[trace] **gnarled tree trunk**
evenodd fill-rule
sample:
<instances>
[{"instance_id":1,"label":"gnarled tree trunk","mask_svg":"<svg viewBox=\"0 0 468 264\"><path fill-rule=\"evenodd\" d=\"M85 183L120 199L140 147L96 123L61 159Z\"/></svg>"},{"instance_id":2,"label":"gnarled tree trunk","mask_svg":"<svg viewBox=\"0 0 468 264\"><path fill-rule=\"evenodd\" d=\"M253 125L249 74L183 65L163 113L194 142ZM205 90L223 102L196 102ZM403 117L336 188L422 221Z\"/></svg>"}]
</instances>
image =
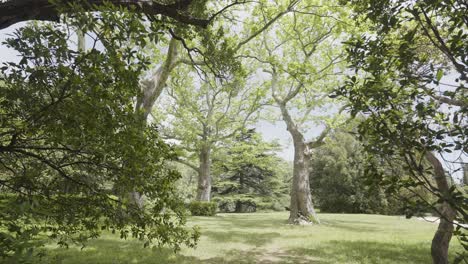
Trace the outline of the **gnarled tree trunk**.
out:
<instances>
[{"instance_id":1,"label":"gnarled tree trunk","mask_svg":"<svg viewBox=\"0 0 468 264\"><path fill-rule=\"evenodd\" d=\"M440 214L440 223L432 241L431 250L432 259L434 264L448 264L448 253L449 245L452 235L454 229L453 225L456 214L456 212L450 205L450 204L444 201L441 205L439 210ZM437 186L443 198L448 198L449 194L449 186L443 166L437 157L432 152L426 152L426 158L431 164L434 170L434 177Z\"/></svg>"},{"instance_id":2,"label":"gnarled tree trunk","mask_svg":"<svg viewBox=\"0 0 468 264\"><path fill-rule=\"evenodd\" d=\"M277 92L278 79L278 73L274 67L271 72L272 76L272 82L271 87L272 95L281 112L282 117L293 140L294 146L294 156L293 179L291 188L290 213L288 222L291 224L308 224L314 222L320 223L313 206L310 189L309 178L309 172L310 148L299 128L287 109L287 103L299 93L303 85L298 85L293 89L284 97L280 97Z\"/></svg>"},{"instance_id":3,"label":"gnarled tree trunk","mask_svg":"<svg viewBox=\"0 0 468 264\"><path fill-rule=\"evenodd\" d=\"M287 129L293 138L294 146L294 156L293 179L291 190L290 210L290 214L288 222L292 224L308 224L314 222L320 223L319 221L312 203L309 180L309 170L310 150L302 134L299 130L289 113L284 102L277 100L279 106L284 120L287 126Z\"/></svg>"},{"instance_id":4,"label":"gnarled tree trunk","mask_svg":"<svg viewBox=\"0 0 468 264\"><path fill-rule=\"evenodd\" d=\"M197 195L196 199L199 201L210 201L211 191L211 149L208 144L204 144L201 149L199 155L199 167L198 176Z\"/></svg>"},{"instance_id":5,"label":"gnarled tree trunk","mask_svg":"<svg viewBox=\"0 0 468 264\"><path fill-rule=\"evenodd\" d=\"M291 188L290 214L288 222L292 224L305 224L316 221L318 224L319 221L312 203L309 180L309 161L310 159L306 143L297 139L293 139L294 143L294 153L293 182Z\"/></svg>"}]
</instances>

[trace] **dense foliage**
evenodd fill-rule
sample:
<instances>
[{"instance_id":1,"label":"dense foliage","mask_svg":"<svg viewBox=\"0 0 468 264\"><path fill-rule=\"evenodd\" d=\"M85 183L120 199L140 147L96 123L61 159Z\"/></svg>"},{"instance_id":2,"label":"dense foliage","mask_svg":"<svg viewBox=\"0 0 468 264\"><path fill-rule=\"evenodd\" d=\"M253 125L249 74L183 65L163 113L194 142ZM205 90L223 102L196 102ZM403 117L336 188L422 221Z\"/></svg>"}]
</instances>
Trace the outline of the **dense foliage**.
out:
<instances>
[{"instance_id":1,"label":"dense foliage","mask_svg":"<svg viewBox=\"0 0 468 264\"><path fill-rule=\"evenodd\" d=\"M193 215L213 216L219 208L222 212L253 212L257 210L281 210L290 202L289 224L319 223L312 201L317 202L323 212L399 214L404 212L407 216L430 212L441 218L432 243L433 263L448 263L448 249L452 234L456 234L468 252L467 226L459 224L468 222L468 197L465 189L453 184L452 177L460 175L468 157L468 76L468 33L467 2L458 0L396 1L361 0L341 1L290 0L276 1L113 1L118 7L102 0L91 6L89 1L39 1L33 9L44 8L42 13L23 11L19 2L3 1L2 6L9 6L18 13L0 21L0 26L34 18L62 22L31 24L16 31L4 44L20 53L19 61L6 63L0 68L0 256L18 262L40 255L34 249L53 239L63 246L97 237L104 230L119 233L121 238L134 237L145 241L145 247L153 242L179 249L182 244L194 246L198 232L184 228L186 206ZM294 159L292 166L276 156L277 145L266 142L251 128L263 115L281 117L293 141ZM359 124L353 131L360 141L339 130L347 109ZM182 183L177 163L191 169ZM178 197L185 196L186 200L198 199L185 206Z\"/></svg>"},{"instance_id":2,"label":"dense foliage","mask_svg":"<svg viewBox=\"0 0 468 264\"><path fill-rule=\"evenodd\" d=\"M199 201L193 201L189 203L188 207L190 211L193 216L215 216L219 205L215 202Z\"/></svg>"},{"instance_id":3,"label":"dense foliage","mask_svg":"<svg viewBox=\"0 0 468 264\"><path fill-rule=\"evenodd\" d=\"M77 16L61 25L51 24L30 25L20 29L6 42L7 46L16 50L22 58L18 63L6 63L2 68L2 78L0 82L0 184L2 193L10 193L0 215L0 257L18 256L24 253L31 258L34 248L44 242L38 238L52 238L65 246L72 242L83 243L86 239L96 237L105 229L120 233L121 238L132 236L147 241L147 245L152 241L177 247L182 243L192 245L195 237L190 231L182 227L185 222L183 204L175 198L173 182L180 177L178 173L165 167L165 161L175 157L170 148L160 139L154 126L148 126L143 122L139 113L135 112L133 99L139 95L138 77L148 64L146 57L136 49L128 46L130 40L134 43L142 43L150 34L145 34L144 27L139 17L129 13L108 12L96 18L89 14L83 17L84 25ZM73 27L79 25L98 35L90 49L79 52L69 40L74 37ZM144 209L138 207L127 197L134 190L145 195L150 202Z\"/></svg>"},{"instance_id":4,"label":"dense foliage","mask_svg":"<svg viewBox=\"0 0 468 264\"><path fill-rule=\"evenodd\" d=\"M378 161L383 157L373 156L370 157L365 151L362 143L357 140L354 135L349 132L341 131L337 131L332 133L325 144L314 152L311 163L312 168L310 176L310 181L313 186L312 193L317 202L321 212L342 213L395 214L404 214L407 208L407 204L412 202L415 198L415 195L403 190L395 192L389 189L384 189L375 182L368 179L366 165L370 160L374 163L380 163L380 167L384 168L384 177L387 179L393 173L399 173L403 178L407 172L402 168L403 161L393 163L393 167L389 168L385 163ZM417 193L429 201L434 199L429 192L422 188L417 188ZM430 208L422 207L416 213L417 215L431 213Z\"/></svg>"},{"instance_id":5,"label":"dense foliage","mask_svg":"<svg viewBox=\"0 0 468 264\"><path fill-rule=\"evenodd\" d=\"M396 155L403 161L411 177L407 178L394 174L391 180L383 180L381 168L374 166L372 176L382 187L395 190L402 188L412 190L417 186L422 186L438 197L437 203L432 203L421 198L414 207L424 204L436 210L441 217L441 223L433 241L432 253L435 263L447 263L447 251L454 224L458 227L456 232L466 244L466 228L456 224L454 220L467 223L468 219L467 195L463 191L455 186L450 186L445 168L452 168L447 171L451 174L461 169L454 160L467 158L468 133L467 126L467 80L468 64L466 51L468 50L468 20L466 15L467 5L466 1L447 0L441 1L350 1L356 12L356 20L371 26L366 34L349 39L348 60L355 73L337 93L349 99L352 115L363 113L366 117L358 129L367 151L384 155Z\"/></svg>"},{"instance_id":6,"label":"dense foliage","mask_svg":"<svg viewBox=\"0 0 468 264\"><path fill-rule=\"evenodd\" d=\"M215 162L215 169L219 175L215 180L213 188L214 192L214 200L218 202L220 211L227 212L253 212L258 209L263 210L284 210L286 197L288 193L288 188L281 171L275 168L285 164L272 152L278 148L275 144L264 142L259 134L254 129L250 129L240 134L230 146L229 144L227 153L223 153L220 159Z\"/></svg>"},{"instance_id":7,"label":"dense foliage","mask_svg":"<svg viewBox=\"0 0 468 264\"><path fill-rule=\"evenodd\" d=\"M343 133L335 133L329 137L328 143L315 151L311 163L312 171L310 175L310 181L313 188L312 193L317 202L321 212L342 213L395 213L390 207L383 191L379 189L371 189L366 184L364 177L364 165L365 157L361 145L351 135Z\"/></svg>"}]
</instances>

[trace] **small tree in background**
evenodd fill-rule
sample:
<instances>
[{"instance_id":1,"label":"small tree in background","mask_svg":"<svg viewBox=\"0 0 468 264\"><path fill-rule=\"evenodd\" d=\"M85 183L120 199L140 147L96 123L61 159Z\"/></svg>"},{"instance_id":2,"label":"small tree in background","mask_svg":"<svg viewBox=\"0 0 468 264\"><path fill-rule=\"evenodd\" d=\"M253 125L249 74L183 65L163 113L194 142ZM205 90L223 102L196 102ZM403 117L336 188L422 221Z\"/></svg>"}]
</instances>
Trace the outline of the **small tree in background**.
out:
<instances>
[{"instance_id":1,"label":"small tree in background","mask_svg":"<svg viewBox=\"0 0 468 264\"><path fill-rule=\"evenodd\" d=\"M342 213L396 214L404 214L409 203L414 202L419 199L418 194L428 201L434 201L434 197L428 191L423 188L417 188L418 196L402 189L397 192L382 187L375 181L369 181L368 173L366 164L370 162L377 163L384 168L384 176L388 179L391 174L396 174L404 175L409 173L403 169L403 162L394 161L393 165L391 168L384 162L380 162L384 157L372 156L365 152L364 147L361 142L356 139L354 135L343 131L332 132L326 144L316 150L311 162L312 170L310 177L311 184L316 186L312 191L313 196L316 198L321 212ZM419 212L414 213L429 213L433 211L426 206L419 208Z\"/></svg>"},{"instance_id":2,"label":"small tree in background","mask_svg":"<svg viewBox=\"0 0 468 264\"><path fill-rule=\"evenodd\" d=\"M194 170L197 174L197 190L196 199L200 201L210 201L212 184L212 160L217 150L235 137L249 124L253 124L258 117L258 111L264 100L264 92L256 87L245 86L245 74L239 70L231 81L221 80L210 74L204 75L202 80L190 67L179 67L180 71L172 77L170 84L161 98L161 105L155 115L157 121L161 123L161 130L165 138L172 141L175 148L179 150L180 157L177 161Z\"/></svg>"},{"instance_id":3,"label":"small tree in background","mask_svg":"<svg viewBox=\"0 0 468 264\"><path fill-rule=\"evenodd\" d=\"M226 147L227 151L219 155L215 161L214 165L219 175L215 180L214 186L215 194L214 198L218 203L221 211L230 212L252 212L258 209L284 210L284 201L287 197L288 187L281 174L276 168L281 165L281 160L273 152L278 149L277 145L263 141L260 134L256 133L254 129L249 129L238 136L231 145Z\"/></svg>"}]
</instances>

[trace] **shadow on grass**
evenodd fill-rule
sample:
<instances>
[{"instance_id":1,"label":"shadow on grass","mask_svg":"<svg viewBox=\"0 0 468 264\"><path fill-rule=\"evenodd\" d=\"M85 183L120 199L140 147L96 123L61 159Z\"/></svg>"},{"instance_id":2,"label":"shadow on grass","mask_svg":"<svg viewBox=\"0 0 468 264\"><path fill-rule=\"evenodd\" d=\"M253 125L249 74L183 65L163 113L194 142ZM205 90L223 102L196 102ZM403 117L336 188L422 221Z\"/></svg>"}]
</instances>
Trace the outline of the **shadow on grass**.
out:
<instances>
[{"instance_id":1,"label":"shadow on grass","mask_svg":"<svg viewBox=\"0 0 468 264\"><path fill-rule=\"evenodd\" d=\"M199 222L198 225L208 225L212 224L218 227L227 228L247 228L251 227L260 228L265 228L272 227L274 228L281 225L287 224L287 219L280 219L268 217L267 215L261 217L257 216L253 218L249 215L240 215L208 217L200 217L194 218Z\"/></svg>"},{"instance_id":2,"label":"shadow on grass","mask_svg":"<svg viewBox=\"0 0 468 264\"><path fill-rule=\"evenodd\" d=\"M317 261L312 261L311 263L331 264L334 263L346 263L350 262L357 263L431 263L429 245L419 244L402 244L362 241L338 241L330 241L319 247L310 249L306 248L298 248L288 251L288 254L296 256L300 255L305 256L314 256L320 259ZM292 262L283 262L286 263L294 263Z\"/></svg>"},{"instance_id":3,"label":"shadow on grass","mask_svg":"<svg viewBox=\"0 0 468 264\"><path fill-rule=\"evenodd\" d=\"M232 219L228 220L230 224L236 227L245 228L253 227L258 228L267 228L271 227L275 228L279 226L287 224L287 220L283 219L267 219L269 218L263 219L250 219L240 218L238 219Z\"/></svg>"},{"instance_id":4,"label":"shadow on grass","mask_svg":"<svg viewBox=\"0 0 468 264\"><path fill-rule=\"evenodd\" d=\"M378 224L372 223L368 223L356 221L331 220L327 220L322 222L323 225L329 227L341 229L343 229L347 231L360 232L374 232L382 229L383 228L379 228Z\"/></svg>"},{"instance_id":5,"label":"shadow on grass","mask_svg":"<svg viewBox=\"0 0 468 264\"><path fill-rule=\"evenodd\" d=\"M238 242L259 247L264 245L268 243L273 239L277 237L281 236L281 234L276 232L266 233L254 233L250 232L232 231L225 232L217 231L203 231L202 236L206 236L211 239L219 243L226 242Z\"/></svg>"},{"instance_id":6,"label":"shadow on grass","mask_svg":"<svg viewBox=\"0 0 468 264\"><path fill-rule=\"evenodd\" d=\"M218 252L218 256L200 259L196 257L177 254L168 249L144 249L141 244L136 242L100 239L91 243L88 249L82 250L74 248L67 249L51 249L45 259L35 263L51 263L66 264L89 263L104 264L137 263L147 264L172 263L178 264L201 263L216 264L220 263L237 264L259 263L263 264L272 263L300 264L305 263L317 263L321 264L342 263L430 263L429 246L421 244L401 244L360 241L329 241L315 248L303 248L281 249L266 251L260 248L249 250L229 250Z\"/></svg>"}]
</instances>

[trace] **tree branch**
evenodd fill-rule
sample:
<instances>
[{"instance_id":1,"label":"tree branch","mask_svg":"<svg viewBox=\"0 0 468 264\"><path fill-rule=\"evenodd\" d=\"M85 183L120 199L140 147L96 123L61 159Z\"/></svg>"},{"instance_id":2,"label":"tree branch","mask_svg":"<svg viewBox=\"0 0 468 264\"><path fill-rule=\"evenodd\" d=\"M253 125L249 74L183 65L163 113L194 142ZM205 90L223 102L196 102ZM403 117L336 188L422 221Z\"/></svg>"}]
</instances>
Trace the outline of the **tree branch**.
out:
<instances>
[{"instance_id":1,"label":"tree branch","mask_svg":"<svg viewBox=\"0 0 468 264\"><path fill-rule=\"evenodd\" d=\"M178 44L176 38L171 38L169 45L168 51L164 62L149 79L141 80L142 91L142 95L138 98L136 106L136 110L143 110L145 120L150 113L154 104L158 98L161 94L164 88L171 72L177 65L178 50L177 48Z\"/></svg>"},{"instance_id":2,"label":"tree branch","mask_svg":"<svg viewBox=\"0 0 468 264\"><path fill-rule=\"evenodd\" d=\"M109 2L118 7L126 8L135 12L142 13L148 15L162 15L173 19L179 22L204 28L210 23L211 19L203 19L197 18L187 15L183 12L194 0L182 0L172 4L167 5L158 3L154 1L138 0L134 1L122 0L112 0L106 1L102 0L89 0L84 2L83 8L87 11L99 11L99 8L103 7L106 2ZM61 14L56 5L51 4L49 0L12 0L0 3L0 29L8 27L19 22L32 20L51 21L58 21ZM75 0L63 0L60 2L66 5L76 2Z\"/></svg>"},{"instance_id":3,"label":"tree branch","mask_svg":"<svg viewBox=\"0 0 468 264\"><path fill-rule=\"evenodd\" d=\"M324 140L331 130L330 126L326 126L326 127L322 132L317 138L317 139L306 143L310 150L311 149L316 148L321 146L325 143Z\"/></svg>"},{"instance_id":4,"label":"tree branch","mask_svg":"<svg viewBox=\"0 0 468 264\"><path fill-rule=\"evenodd\" d=\"M448 104L455 106L466 107L468 106L468 103L462 100L454 99L447 97L434 95L430 95L431 97L440 102Z\"/></svg>"},{"instance_id":5,"label":"tree branch","mask_svg":"<svg viewBox=\"0 0 468 264\"><path fill-rule=\"evenodd\" d=\"M270 27L270 26L283 16L288 13L292 11L295 6L300 1L296 0L292 0L289 5L287 9L279 13L264 25L263 27L256 31L244 40L238 43L238 44L235 50L239 50L242 46L246 44L253 39Z\"/></svg>"},{"instance_id":6,"label":"tree branch","mask_svg":"<svg viewBox=\"0 0 468 264\"><path fill-rule=\"evenodd\" d=\"M173 160L181 164L185 165L194 170L197 172L199 172L199 168L191 163L185 160L179 158L177 159Z\"/></svg>"}]
</instances>

